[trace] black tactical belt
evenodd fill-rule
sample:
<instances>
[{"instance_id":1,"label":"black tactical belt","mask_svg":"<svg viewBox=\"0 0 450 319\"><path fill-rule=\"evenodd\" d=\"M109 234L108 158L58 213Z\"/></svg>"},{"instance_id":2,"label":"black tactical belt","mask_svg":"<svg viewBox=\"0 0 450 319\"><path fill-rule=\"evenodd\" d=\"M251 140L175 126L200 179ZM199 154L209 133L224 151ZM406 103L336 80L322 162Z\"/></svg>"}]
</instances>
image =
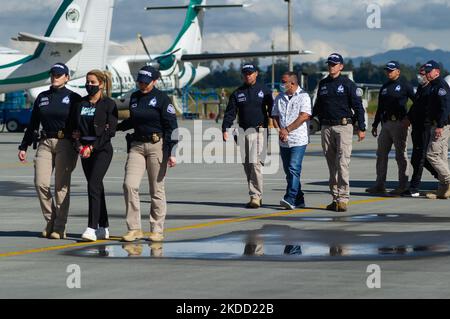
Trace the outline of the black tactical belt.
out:
<instances>
[{"instance_id":1,"label":"black tactical belt","mask_svg":"<svg viewBox=\"0 0 450 319\"><path fill-rule=\"evenodd\" d=\"M329 126L346 125L353 124L353 120L350 118L343 118L339 120L332 120L322 119L321 121L321 125Z\"/></svg>"},{"instance_id":2,"label":"black tactical belt","mask_svg":"<svg viewBox=\"0 0 450 319\"><path fill-rule=\"evenodd\" d=\"M62 130L61 130L57 132L47 132L42 130L40 133L40 138L43 139L55 138L60 139L64 139L65 137L64 131Z\"/></svg>"},{"instance_id":3,"label":"black tactical belt","mask_svg":"<svg viewBox=\"0 0 450 319\"><path fill-rule=\"evenodd\" d=\"M155 144L159 142L162 139L163 135L162 133L152 133L151 135L147 136L146 136L134 134L133 135L134 142L135 141L147 143L149 142Z\"/></svg>"}]
</instances>

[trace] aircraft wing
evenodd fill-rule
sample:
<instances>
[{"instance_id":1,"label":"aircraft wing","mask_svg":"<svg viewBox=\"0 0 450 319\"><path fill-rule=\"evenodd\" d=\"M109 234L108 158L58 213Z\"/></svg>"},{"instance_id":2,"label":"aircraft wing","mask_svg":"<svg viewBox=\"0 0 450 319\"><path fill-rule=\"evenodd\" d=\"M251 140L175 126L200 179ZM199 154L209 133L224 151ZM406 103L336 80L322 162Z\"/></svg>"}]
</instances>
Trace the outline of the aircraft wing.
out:
<instances>
[{"instance_id":1,"label":"aircraft wing","mask_svg":"<svg viewBox=\"0 0 450 319\"><path fill-rule=\"evenodd\" d=\"M279 56L298 55L311 54L311 51L268 51L266 52L246 52L224 53L215 53L193 54L185 54L181 56L181 61L197 62L213 60L239 59L243 58L266 57Z\"/></svg>"},{"instance_id":2,"label":"aircraft wing","mask_svg":"<svg viewBox=\"0 0 450 319\"><path fill-rule=\"evenodd\" d=\"M180 9L188 9L192 7L196 9L206 9L227 8L243 8L251 6L251 4L225 4L221 5L191 5L171 6L158 6L146 7L145 10L161 10Z\"/></svg>"},{"instance_id":3,"label":"aircraft wing","mask_svg":"<svg viewBox=\"0 0 450 319\"><path fill-rule=\"evenodd\" d=\"M37 42L55 44L75 44L82 45L82 41L74 39L68 38L62 38L50 37L40 36L24 32L20 32L18 37L17 38L13 38L13 40L20 41Z\"/></svg>"},{"instance_id":4,"label":"aircraft wing","mask_svg":"<svg viewBox=\"0 0 450 319\"><path fill-rule=\"evenodd\" d=\"M376 90L374 89L378 90L381 89L382 85L382 84L365 83L356 83L357 86L362 88L366 88L370 90Z\"/></svg>"}]
</instances>

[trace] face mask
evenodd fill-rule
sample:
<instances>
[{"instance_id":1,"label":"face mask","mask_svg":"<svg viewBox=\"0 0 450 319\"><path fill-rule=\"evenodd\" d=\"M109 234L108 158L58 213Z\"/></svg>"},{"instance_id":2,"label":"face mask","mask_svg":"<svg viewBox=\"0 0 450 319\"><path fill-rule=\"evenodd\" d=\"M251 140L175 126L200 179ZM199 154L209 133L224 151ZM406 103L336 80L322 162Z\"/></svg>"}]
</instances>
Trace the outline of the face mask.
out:
<instances>
[{"instance_id":1,"label":"face mask","mask_svg":"<svg viewBox=\"0 0 450 319\"><path fill-rule=\"evenodd\" d=\"M99 86L90 85L86 85L85 87L87 92L89 96L93 96L97 94L98 93L100 89L99 90Z\"/></svg>"},{"instance_id":2,"label":"face mask","mask_svg":"<svg viewBox=\"0 0 450 319\"><path fill-rule=\"evenodd\" d=\"M281 92L285 93L287 91L286 84L282 84L284 83L280 84L280 88Z\"/></svg>"},{"instance_id":3,"label":"face mask","mask_svg":"<svg viewBox=\"0 0 450 319\"><path fill-rule=\"evenodd\" d=\"M423 85L427 82L422 75L418 74L417 77L417 79L419 83L419 85Z\"/></svg>"}]
</instances>

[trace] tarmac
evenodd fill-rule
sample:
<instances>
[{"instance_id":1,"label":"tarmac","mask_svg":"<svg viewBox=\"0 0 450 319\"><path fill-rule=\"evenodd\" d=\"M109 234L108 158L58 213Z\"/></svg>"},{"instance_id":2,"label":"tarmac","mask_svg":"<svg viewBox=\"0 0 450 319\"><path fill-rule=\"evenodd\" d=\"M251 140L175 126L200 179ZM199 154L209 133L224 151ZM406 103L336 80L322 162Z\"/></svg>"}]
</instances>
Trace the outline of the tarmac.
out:
<instances>
[{"instance_id":1,"label":"tarmac","mask_svg":"<svg viewBox=\"0 0 450 319\"><path fill-rule=\"evenodd\" d=\"M122 187L126 157L125 134L120 132L113 140L114 158L104 181L110 222L111 240L92 243L81 242L80 237L87 225L87 188L80 161L72 176L71 201L66 241L39 238L44 223L33 184L33 150L28 151L28 162L22 165L17 158L17 147L24 134L0 132L0 298L158 298L283 299L312 298L450 298L450 201L368 195L363 191L375 181L375 160L376 140L368 132L366 140L360 143L354 140L355 155L351 163L351 201L348 213L337 213L323 210L331 201L328 184L328 170L321 149L319 134L313 135L303 163L302 179L307 208L289 211L278 205L286 186L285 177L280 165L272 174L265 174L263 208L253 210L243 207L248 200L248 191L242 164L180 163L167 173L166 188L168 204L165 238L163 244L154 244L144 240L131 244L120 243L120 236L126 233L125 208ZM201 141L202 132L194 132L194 121L180 121L178 125L193 133L192 155L199 155L210 141ZM145 176L141 185L142 218L144 230L149 231L148 214L150 205L147 180ZM395 159L389 161L388 189L396 188L397 170ZM424 171L422 190L433 190L438 186L429 173ZM220 127L213 121L203 121L202 133L212 127ZM278 159L277 147L271 149L271 155Z\"/></svg>"}]
</instances>

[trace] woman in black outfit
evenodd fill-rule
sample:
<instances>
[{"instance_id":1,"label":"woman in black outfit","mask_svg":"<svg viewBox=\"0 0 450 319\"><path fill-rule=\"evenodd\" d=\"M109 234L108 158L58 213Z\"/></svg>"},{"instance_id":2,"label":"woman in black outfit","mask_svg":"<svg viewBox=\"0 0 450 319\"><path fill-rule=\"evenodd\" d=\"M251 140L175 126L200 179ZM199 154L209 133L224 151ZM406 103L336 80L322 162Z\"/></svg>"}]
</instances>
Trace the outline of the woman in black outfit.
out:
<instances>
[{"instance_id":1,"label":"woman in black outfit","mask_svg":"<svg viewBox=\"0 0 450 319\"><path fill-rule=\"evenodd\" d=\"M111 89L111 78L109 73L98 70L91 70L86 77L86 90L89 94L80 101L73 109L74 114L71 117L75 129L72 135L75 143L75 146L81 157L82 165L88 184L89 218L88 227L82 235L82 239L89 241L95 241L98 239L109 239L107 208L106 210L105 195L103 181L112 159L113 153L113 149L111 143L111 139L115 134L118 117L118 112L116 104L110 97Z\"/></svg>"}]
</instances>

